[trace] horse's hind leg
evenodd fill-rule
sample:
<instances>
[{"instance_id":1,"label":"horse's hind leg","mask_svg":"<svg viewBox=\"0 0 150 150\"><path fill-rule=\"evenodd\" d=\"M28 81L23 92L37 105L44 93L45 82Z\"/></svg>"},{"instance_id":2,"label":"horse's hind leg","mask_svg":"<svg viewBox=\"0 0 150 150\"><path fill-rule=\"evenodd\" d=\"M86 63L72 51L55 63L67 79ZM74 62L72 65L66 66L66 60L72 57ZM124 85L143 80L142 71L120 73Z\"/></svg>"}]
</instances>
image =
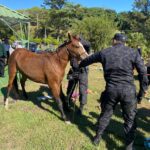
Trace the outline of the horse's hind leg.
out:
<instances>
[{"instance_id":1,"label":"horse's hind leg","mask_svg":"<svg viewBox=\"0 0 150 150\"><path fill-rule=\"evenodd\" d=\"M4 105L7 110L8 108L8 98L10 94L11 88L12 90L14 80L16 75L16 68L14 71L10 71L9 74L9 81L7 89L7 92L4 98Z\"/></svg>"},{"instance_id":2,"label":"horse's hind leg","mask_svg":"<svg viewBox=\"0 0 150 150\"><path fill-rule=\"evenodd\" d=\"M27 100L28 98L25 88L25 83L27 79L24 75L22 75L21 80L20 79L22 89L23 95Z\"/></svg>"}]
</instances>

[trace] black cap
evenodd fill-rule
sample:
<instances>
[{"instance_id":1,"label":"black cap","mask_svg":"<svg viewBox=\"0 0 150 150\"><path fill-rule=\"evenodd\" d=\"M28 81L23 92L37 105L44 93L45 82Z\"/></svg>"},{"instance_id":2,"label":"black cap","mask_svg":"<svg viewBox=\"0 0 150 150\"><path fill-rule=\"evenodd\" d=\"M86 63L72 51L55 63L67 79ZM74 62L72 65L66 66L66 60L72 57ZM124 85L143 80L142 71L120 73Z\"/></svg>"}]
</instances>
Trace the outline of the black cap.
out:
<instances>
[{"instance_id":1,"label":"black cap","mask_svg":"<svg viewBox=\"0 0 150 150\"><path fill-rule=\"evenodd\" d=\"M119 33L116 33L113 38L113 39L118 41L125 42L127 41L127 37L123 34Z\"/></svg>"}]
</instances>

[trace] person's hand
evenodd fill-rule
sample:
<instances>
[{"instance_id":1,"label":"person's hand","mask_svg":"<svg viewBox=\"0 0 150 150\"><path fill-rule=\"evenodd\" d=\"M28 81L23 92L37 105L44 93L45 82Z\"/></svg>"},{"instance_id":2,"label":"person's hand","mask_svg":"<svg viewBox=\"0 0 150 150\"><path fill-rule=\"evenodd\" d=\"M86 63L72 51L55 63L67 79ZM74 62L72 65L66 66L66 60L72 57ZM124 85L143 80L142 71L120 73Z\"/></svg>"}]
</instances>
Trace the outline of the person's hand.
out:
<instances>
[{"instance_id":1,"label":"person's hand","mask_svg":"<svg viewBox=\"0 0 150 150\"><path fill-rule=\"evenodd\" d=\"M144 95L139 92L137 96L137 100L138 104L141 104L142 98L143 96Z\"/></svg>"},{"instance_id":2,"label":"person's hand","mask_svg":"<svg viewBox=\"0 0 150 150\"><path fill-rule=\"evenodd\" d=\"M147 95L147 91L145 91L141 93L141 92L138 93L137 98L138 104L141 104L142 98L146 96Z\"/></svg>"}]
</instances>

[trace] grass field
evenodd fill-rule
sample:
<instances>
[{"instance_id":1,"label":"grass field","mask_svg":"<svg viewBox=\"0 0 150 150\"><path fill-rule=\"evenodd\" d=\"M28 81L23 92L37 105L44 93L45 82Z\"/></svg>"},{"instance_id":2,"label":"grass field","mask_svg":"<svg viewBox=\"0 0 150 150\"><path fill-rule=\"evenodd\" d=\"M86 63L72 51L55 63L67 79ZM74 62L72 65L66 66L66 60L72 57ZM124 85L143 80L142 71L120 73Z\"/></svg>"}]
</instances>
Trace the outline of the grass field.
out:
<instances>
[{"instance_id":1,"label":"grass field","mask_svg":"<svg viewBox=\"0 0 150 150\"><path fill-rule=\"evenodd\" d=\"M1 90L0 95L0 150L119 150L124 149L123 138L124 138L123 129L123 122L120 110L118 106L108 127L103 136L103 138L99 145L100 146L94 146L91 141L95 133L95 124L100 113L98 100L101 92L103 91L105 86L105 82L103 78L103 73L100 69L100 65L93 65L90 67L89 78L89 86L88 103L83 117L79 117L73 110L77 110L79 103L77 100L75 107L70 114L67 115L72 119L72 124L70 125L65 124L61 119L55 100L38 100L37 97L43 95L48 95L48 88L45 86L27 80L26 87L29 98L30 99L26 100L21 96L20 100L15 104L10 96L9 100L10 100L9 110L5 110L3 104L3 94L5 93L8 80L7 71L7 67L6 69L5 78L0 78L0 86ZM150 137L150 104L145 98L139 106L138 104L138 119L137 117L138 125L137 136L135 142L135 146L136 150L144 150L144 145L143 147L145 137ZM65 76L63 83L63 88L65 92L66 86L67 81ZM150 89L147 94L150 98ZM136 86L138 83L136 80Z\"/></svg>"}]
</instances>

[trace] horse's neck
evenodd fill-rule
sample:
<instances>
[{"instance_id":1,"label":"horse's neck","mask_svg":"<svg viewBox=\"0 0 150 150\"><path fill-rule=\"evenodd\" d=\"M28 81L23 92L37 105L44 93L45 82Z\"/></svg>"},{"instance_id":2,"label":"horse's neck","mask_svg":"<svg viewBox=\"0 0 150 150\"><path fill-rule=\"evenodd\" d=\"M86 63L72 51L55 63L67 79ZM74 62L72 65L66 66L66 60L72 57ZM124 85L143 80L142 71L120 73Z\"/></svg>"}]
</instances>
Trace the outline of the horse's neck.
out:
<instances>
[{"instance_id":1,"label":"horse's neck","mask_svg":"<svg viewBox=\"0 0 150 150\"><path fill-rule=\"evenodd\" d=\"M66 67L69 60L69 54L67 50L66 51L66 47L63 47L59 50L58 50L57 54L59 58L60 64L60 65L64 65L62 66Z\"/></svg>"}]
</instances>

